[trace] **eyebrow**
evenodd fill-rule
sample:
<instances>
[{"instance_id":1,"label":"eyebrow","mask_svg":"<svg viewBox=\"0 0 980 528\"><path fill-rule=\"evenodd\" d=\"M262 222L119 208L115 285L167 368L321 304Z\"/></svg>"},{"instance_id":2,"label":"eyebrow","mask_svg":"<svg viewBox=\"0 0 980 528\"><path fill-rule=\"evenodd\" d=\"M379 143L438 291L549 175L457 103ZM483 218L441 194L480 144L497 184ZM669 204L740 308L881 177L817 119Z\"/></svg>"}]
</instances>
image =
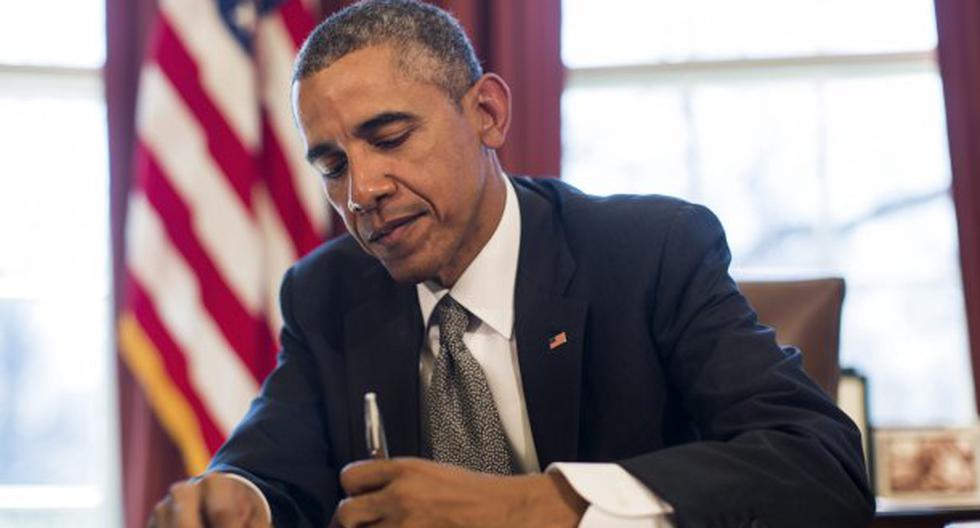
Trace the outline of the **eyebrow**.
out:
<instances>
[{"instance_id":1,"label":"eyebrow","mask_svg":"<svg viewBox=\"0 0 980 528\"><path fill-rule=\"evenodd\" d=\"M412 113L392 111L393 112L383 112L363 122L356 127L354 132L354 136L362 139L374 135L378 129L393 123L405 121L415 122L419 121L419 117ZM312 162L322 157L340 152L340 150L333 142L323 142L309 148L306 154L307 161Z\"/></svg>"}]
</instances>

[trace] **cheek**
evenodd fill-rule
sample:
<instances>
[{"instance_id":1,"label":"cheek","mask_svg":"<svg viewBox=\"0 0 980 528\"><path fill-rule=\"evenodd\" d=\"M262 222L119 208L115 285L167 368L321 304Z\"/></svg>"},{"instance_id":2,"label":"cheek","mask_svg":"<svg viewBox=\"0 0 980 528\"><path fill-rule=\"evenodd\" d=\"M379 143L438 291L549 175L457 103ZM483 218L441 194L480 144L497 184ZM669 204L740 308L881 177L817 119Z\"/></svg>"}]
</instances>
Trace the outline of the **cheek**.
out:
<instances>
[{"instance_id":1,"label":"cheek","mask_svg":"<svg viewBox=\"0 0 980 528\"><path fill-rule=\"evenodd\" d=\"M471 195L473 185L477 183L480 171L479 156L468 156L464 153L479 152L479 146L473 144L470 138L456 130L449 130L439 135L440 140L425 145L417 151L410 161L413 172L418 175L417 179L427 198L432 201L437 209L454 208Z\"/></svg>"}]
</instances>

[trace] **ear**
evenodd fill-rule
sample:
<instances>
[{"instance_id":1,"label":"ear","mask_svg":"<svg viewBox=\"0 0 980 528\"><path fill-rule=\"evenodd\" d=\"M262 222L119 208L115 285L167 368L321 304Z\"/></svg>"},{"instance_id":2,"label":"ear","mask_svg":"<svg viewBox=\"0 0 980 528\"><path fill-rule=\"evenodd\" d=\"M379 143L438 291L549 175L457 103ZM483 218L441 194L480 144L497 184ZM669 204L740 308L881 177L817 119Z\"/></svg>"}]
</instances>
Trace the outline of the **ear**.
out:
<instances>
[{"instance_id":1,"label":"ear","mask_svg":"<svg viewBox=\"0 0 980 528\"><path fill-rule=\"evenodd\" d=\"M464 104L484 146L488 148L495 149L502 147L505 142L510 120L511 95L509 87L501 77L492 73L487 73L482 76L470 89L464 98Z\"/></svg>"}]
</instances>

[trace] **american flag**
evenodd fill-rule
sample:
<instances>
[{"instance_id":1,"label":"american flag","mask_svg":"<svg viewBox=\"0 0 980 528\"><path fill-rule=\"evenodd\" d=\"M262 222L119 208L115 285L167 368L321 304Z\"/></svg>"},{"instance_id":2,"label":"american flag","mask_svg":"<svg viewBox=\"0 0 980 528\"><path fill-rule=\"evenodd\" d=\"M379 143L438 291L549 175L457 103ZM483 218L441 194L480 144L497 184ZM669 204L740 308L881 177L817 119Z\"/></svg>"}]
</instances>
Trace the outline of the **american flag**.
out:
<instances>
[{"instance_id":1,"label":"american flag","mask_svg":"<svg viewBox=\"0 0 980 528\"><path fill-rule=\"evenodd\" d=\"M292 60L299 45L315 24L314 9L302 0L161 0L155 31L141 75L137 116L138 136L133 190L129 197L126 230L126 305L117 323L122 358L142 386L160 422L178 446L189 474L199 474L241 416L275 362L276 336L281 321L277 301L278 283L288 265L315 246L330 229L330 219L317 178L307 166L292 124L289 90Z\"/></svg>"}]
</instances>

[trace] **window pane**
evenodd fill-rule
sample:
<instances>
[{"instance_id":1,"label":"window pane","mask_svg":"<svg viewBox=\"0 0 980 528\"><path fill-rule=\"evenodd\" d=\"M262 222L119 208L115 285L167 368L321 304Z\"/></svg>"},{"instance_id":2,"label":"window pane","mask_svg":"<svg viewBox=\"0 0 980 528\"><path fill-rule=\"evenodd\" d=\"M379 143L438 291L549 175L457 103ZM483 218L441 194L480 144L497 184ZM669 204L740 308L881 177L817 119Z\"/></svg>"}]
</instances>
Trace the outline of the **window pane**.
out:
<instances>
[{"instance_id":1,"label":"window pane","mask_svg":"<svg viewBox=\"0 0 980 528\"><path fill-rule=\"evenodd\" d=\"M105 117L102 101L94 98L17 97L0 94L0 144L6 145L0 172L0 237L7 249L0 253L0 291L27 291L30 295L49 294L64 297L106 297L109 291L108 259L108 186Z\"/></svg>"},{"instance_id":2,"label":"window pane","mask_svg":"<svg viewBox=\"0 0 980 528\"><path fill-rule=\"evenodd\" d=\"M108 443L104 394L106 382L108 339L108 306L105 300L84 298L39 300L7 297L0 299L0 378L4 382L0 391L0 452L6 454L0 462L0 484L36 485L43 484L66 485L98 484L107 462L104 446Z\"/></svg>"},{"instance_id":3,"label":"window pane","mask_svg":"<svg viewBox=\"0 0 980 528\"><path fill-rule=\"evenodd\" d=\"M81 67L100 67L104 61L104 33L105 29L103 0L42 0L20 1L7 0L0 3L0 63L40 65L55 65Z\"/></svg>"},{"instance_id":4,"label":"window pane","mask_svg":"<svg viewBox=\"0 0 980 528\"><path fill-rule=\"evenodd\" d=\"M788 2L784 0L686 0L682 2L667 0L563 0L563 59L569 67L602 66L614 64L653 63L820 54L892 52L933 49L936 43L932 0L795 0Z\"/></svg>"},{"instance_id":5,"label":"window pane","mask_svg":"<svg viewBox=\"0 0 980 528\"><path fill-rule=\"evenodd\" d=\"M0 143L6 146L0 162L0 238L4 244L0 256L0 454L0 525L56 525L58 519L71 517L80 525L112 527L115 516L115 433L111 347L108 206L108 179L104 107L97 89L90 94L61 98L0 93Z\"/></svg>"},{"instance_id":6,"label":"window pane","mask_svg":"<svg viewBox=\"0 0 980 528\"><path fill-rule=\"evenodd\" d=\"M564 176L570 182L592 193L650 192L676 195L711 206L726 226L736 269L788 273L838 273L849 283L842 333L842 364L858 367L869 375L873 418L876 424L970 423L974 414L967 356L955 223L948 191L950 179L940 81L934 72L857 78L791 79L661 85L571 86L563 98Z\"/></svg>"},{"instance_id":7,"label":"window pane","mask_svg":"<svg viewBox=\"0 0 980 528\"><path fill-rule=\"evenodd\" d=\"M563 94L563 178L587 191L597 194L657 192L680 195L688 192L688 149L690 132L684 111L684 95L682 91L650 87L623 86L608 88L570 88Z\"/></svg>"}]
</instances>

